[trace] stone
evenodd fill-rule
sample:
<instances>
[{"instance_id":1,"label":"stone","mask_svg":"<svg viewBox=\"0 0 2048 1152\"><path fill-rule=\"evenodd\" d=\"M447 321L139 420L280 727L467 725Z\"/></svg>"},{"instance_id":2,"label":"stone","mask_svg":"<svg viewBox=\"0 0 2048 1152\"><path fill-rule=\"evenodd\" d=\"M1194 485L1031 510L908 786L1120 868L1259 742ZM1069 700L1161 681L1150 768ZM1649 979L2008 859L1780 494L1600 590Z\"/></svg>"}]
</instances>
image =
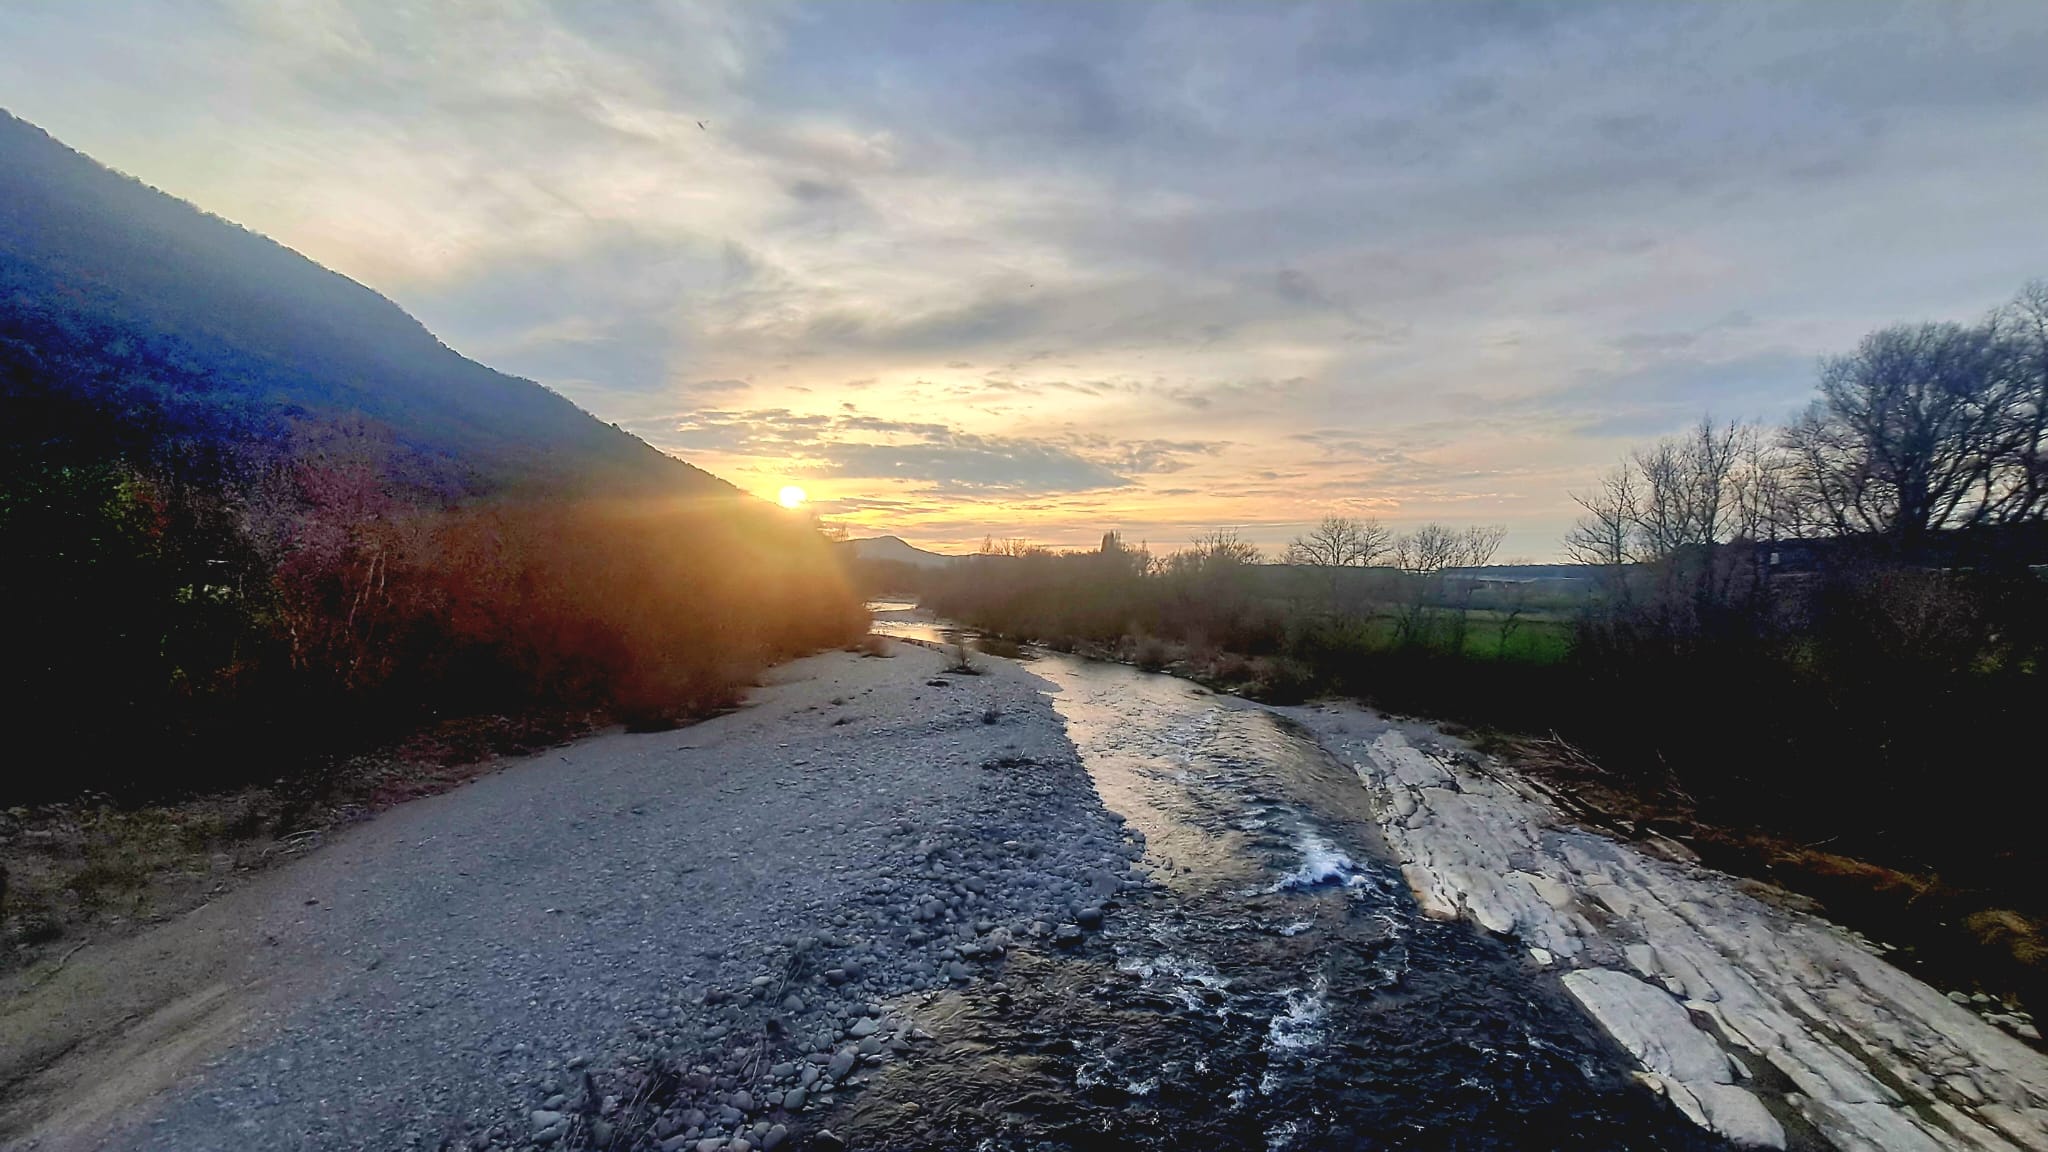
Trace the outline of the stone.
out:
<instances>
[{"instance_id":1,"label":"stone","mask_svg":"<svg viewBox=\"0 0 2048 1152\"><path fill-rule=\"evenodd\" d=\"M1752 1093L1734 1084L1734 1065L1714 1038L1696 1026L1684 1006L1656 987L1626 973L1602 968L1569 972L1562 978L1566 988L1613 1039L1626 1049L1662 1084L1666 1093L1685 1115L1741 1147L1784 1148L1784 1130Z\"/></svg>"},{"instance_id":2,"label":"stone","mask_svg":"<svg viewBox=\"0 0 2048 1152\"><path fill-rule=\"evenodd\" d=\"M734 1094L731 1105L743 1113L750 1113L755 1111L755 1100L749 1091L742 1089Z\"/></svg>"},{"instance_id":3,"label":"stone","mask_svg":"<svg viewBox=\"0 0 2048 1152\"><path fill-rule=\"evenodd\" d=\"M1079 945L1083 938L1083 931L1075 924L1064 924L1059 927L1054 935L1054 944L1063 947L1074 947Z\"/></svg>"},{"instance_id":4,"label":"stone","mask_svg":"<svg viewBox=\"0 0 2048 1152\"><path fill-rule=\"evenodd\" d=\"M553 1110L541 1109L530 1113L530 1121L533 1129L537 1132L552 1127L561 1122L563 1118L561 1113Z\"/></svg>"},{"instance_id":5,"label":"stone","mask_svg":"<svg viewBox=\"0 0 2048 1152\"><path fill-rule=\"evenodd\" d=\"M854 1023L848 1031L850 1036L857 1039L865 1038L873 1035L881 1027L874 1019L865 1017Z\"/></svg>"},{"instance_id":6,"label":"stone","mask_svg":"<svg viewBox=\"0 0 2048 1152\"><path fill-rule=\"evenodd\" d=\"M856 1049L850 1046L837 1051L832 1057L828 1069L829 1074L834 1081L842 1079L851 1072L857 1061L858 1054Z\"/></svg>"},{"instance_id":7,"label":"stone","mask_svg":"<svg viewBox=\"0 0 2048 1152\"><path fill-rule=\"evenodd\" d=\"M780 1123L771 1127L762 1139L761 1146L764 1152L772 1152L785 1142L788 1136L788 1128Z\"/></svg>"},{"instance_id":8,"label":"stone","mask_svg":"<svg viewBox=\"0 0 2048 1152\"><path fill-rule=\"evenodd\" d=\"M828 1129L822 1129L812 1138L811 1146L823 1152L844 1152L847 1146L844 1140L839 1137Z\"/></svg>"},{"instance_id":9,"label":"stone","mask_svg":"<svg viewBox=\"0 0 2048 1152\"><path fill-rule=\"evenodd\" d=\"M1076 922L1082 927L1088 929L1099 929L1103 922L1103 911L1100 907L1091 906L1080 909L1076 914Z\"/></svg>"},{"instance_id":10,"label":"stone","mask_svg":"<svg viewBox=\"0 0 2048 1152\"><path fill-rule=\"evenodd\" d=\"M802 1110L807 1100L808 1093L804 1087L798 1087L789 1090L783 1095L782 1106L786 1111L794 1113Z\"/></svg>"}]
</instances>

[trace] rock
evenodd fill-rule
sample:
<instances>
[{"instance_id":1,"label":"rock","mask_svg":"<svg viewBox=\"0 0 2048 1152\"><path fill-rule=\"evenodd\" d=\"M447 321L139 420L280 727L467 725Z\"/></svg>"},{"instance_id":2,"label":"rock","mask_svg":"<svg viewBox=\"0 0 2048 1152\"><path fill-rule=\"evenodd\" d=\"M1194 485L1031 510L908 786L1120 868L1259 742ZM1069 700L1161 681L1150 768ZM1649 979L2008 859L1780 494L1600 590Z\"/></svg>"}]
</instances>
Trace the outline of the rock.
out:
<instances>
[{"instance_id":1,"label":"rock","mask_svg":"<svg viewBox=\"0 0 2048 1152\"><path fill-rule=\"evenodd\" d=\"M599 1148L604 1148L610 1144L614 1135L612 1126L610 1122L602 1118L592 1120L587 1129L590 1145Z\"/></svg>"},{"instance_id":2,"label":"rock","mask_svg":"<svg viewBox=\"0 0 2048 1152\"><path fill-rule=\"evenodd\" d=\"M832 1057L827 1071L833 1080L840 1080L850 1073L857 1061L858 1053L854 1047L849 1046L838 1051Z\"/></svg>"},{"instance_id":3,"label":"rock","mask_svg":"<svg viewBox=\"0 0 2048 1152\"><path fill-rule=\"evenodd\" d=\"M1696 1096L1706 1115L1708 1128L1726 1138L1738 1147L1781 1149L1787 1147L1783 1127L1765 1108L1755 1095L1742 1088L1728 1085L1709 1084L1696 1087Z\"/></svg>"},{"instance_id":4,"label":"rock","mask_svg":"<svg viewBox=\"0 0 2048 1152\"><path fill-rule=\"evenodd\" d=\"M773 1152L788 1138L788 1128L780 1123L771 1127L763 1138L761 1145L765 1152Z\"/></svg>"},{"instance_id":5,"label":"rock","mask_svg":"<svg viewBox=\"0 0 2048 1152\"><path fill-rule=\"evenodd\" d=\"M879 1029L879 1025L874 1019L865 1017L854 1023L848 1031L850 1036L857 1039L861 1039L871 1036Z\"/></svg>"},{"instance_id":6,"label":"rock","mask_svg":"<svg viewBox=\"0 0 2048 1152\"><path fill-rule=\"evenodd\" d=\"M1092 930L1100 928L1103 922L1103 910L1099 907L1091 906L1080 909L1076 914L1076 921L1081 927Z\"/></svg>"},{"instance_id":7,"label":"rock","mask_svg":"<svg viewBox=\"0 0 2048 1152\"><path fill-rule=\"evenodd\" d=\"M837 1136L828 1129L822 1129L811 1139L811 1146L824 1152L842 1152L847 1146L844 1140Z\"/></svg>"},{"instance_id":8,"label":"rock","mask_svg":"<svg viewBox=\"0 0 2048 1152\"><path fill-rule=\"evenodd\" d=\"M726 1147L726 1141L722 1138L701 1138L695 1146L695 1152L719 1152Z\"/></svg>"},{"instance_id":9,"label":"rock","mask_svg":"<svg viewBox=\"0 0 2048 1152\"><path fill-rule=\"evenodd\" d=\"M808 1094L805 1088L799 1087L787 1091L782 1097L782 1107L787 1111L793 1113L801 1111L806 1103Z\"/></svg>"},{"instance_id":10,"label":"rock","mask_svg":"<svg viewBox=\"0 0 2048 1152\"><path fill-rule=\"evenodd\" d=\"M1969 1005L1971 1002L1971 998L1968 994L1958 991L1952 991L1946 994L1948 999L1953 1002L1960 1005Z\"/></svg>"},{"instance_id":11,"label":"rock","mask_svg":"<svg viewBox=\"0 0 2048 1152\"><path fill-rule=\"evenodd\" d=\"M1752 1094L1734 1084L1734 1066L1714 1038L1694 1025L1685 1008L1660 989L1621 971L1588 969L1566 973L1562 983L1600 1025L1662 1083L1668 1096L1688 1117L1741 1146L1784 1148L1783 1129Z\"/></svg>"},{"instance_id":12,"label":"rock","mask_svg":"<svg viewBox=\"0 0 2048 1152\"><path fill-rule=\"evenodd\" d=\"M1082 942L1083 932L1076 924L1064 924L1059 927L1054 935L1054 944L1063 947L1072 947L1077 946Z\"/></svg>"},{"instance_id":13,"label":"rock","mask_svg":"<svg viewBox=\"0 0 2048 1152\"><path fill-rule=\"evenodd\" d=\"M732 1106L743 1113L752 1113L755 1109L755 1100L749 1091L743 1089L735 1093L732 1099Z\"/></svg>"},{"instance_id":14,"label":"rock","mask_svg":"<svg viewBox=\"0 0 2048 1152\"><path fill-rule=\"evenodd\" d=\"M1733 1074L1728 1059L1714 1039L1694 1026L1686 1011L1666 993L1625 973L1604 969L1588 969L1569 972L1562 979L1566 987L1613 1038L1632 1053L1650 1071L1687 1085L1732 1082Z\"/></svg>"},{"instance_id":15,"label":"rock","mask_svg":"<svg viewBox=\"0 0 2048 1152\"><path fill-rule=\"evenodd\" d=\"M563 1118L562 1113L552 1110L542 1109L530 1112L530 1120L533 1130L537 1132L554 1126L560 1123Z\"/></svg>"},{"instance_id":16,"label":"rock","mask_svg":"<svg viewBox=\"0 0 2048 1152\"><path fill-rule=\"evenodd\" d=\"M777 1080L786 1080L796 1075L798 1066L791 1062L782 1062L771 1067L770 1072L771 1077Z\"/></svg>"},{"instance_id":17,"label":"rock","mask_svg":"<svg viewBox=\"0 0 2048 1152\"><path fill-rule=\"evenodd\" d=\"M780 1007L786 1012L795 1013L801 1013L805 1007L804 1001L793 992L782 999Z\"/></svg>"}]
</instances>

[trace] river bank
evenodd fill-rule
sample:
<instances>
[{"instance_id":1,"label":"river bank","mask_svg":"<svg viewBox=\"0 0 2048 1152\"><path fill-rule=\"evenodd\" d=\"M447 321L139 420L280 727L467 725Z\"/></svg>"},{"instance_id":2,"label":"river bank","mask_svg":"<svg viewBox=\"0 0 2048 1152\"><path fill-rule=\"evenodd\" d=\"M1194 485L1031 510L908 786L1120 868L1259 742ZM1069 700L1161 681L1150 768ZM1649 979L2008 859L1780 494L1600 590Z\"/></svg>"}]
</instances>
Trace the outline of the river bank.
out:
<instances>
[{"instance_id":1,"label":"river bank","mask_svg":"<svg viewBox=\"0 0 2048 1152\"><path fill-rule=\"evenodd\" d=\"M1690 1115L1740 1141L1774 1143L1762 1098L1796 1113L1839 1148L1934 1149L1954 1146L2048 1148L2048 1058L1954 1000L1886 962L1876 946L1822 919L1755 897L1730 876L1688 862L1683 847L1668 844L1662 856L1581 828L1513 767L1422 725L1399 725L1358 706L1325 704L1281 709L1351 766L1377 803L1388 840L1418 901L1433 915L1467 918L1525 944L1537 962L1567 970L1566 985L1604 1027L1642 1060L1646 1076Z\"/></svg>"},{"instance_id":2,"label":"river bank","mask_svg":"<svg viewBox=\"0 0 2048 1152\"><path fill-rule=\"evenodd\" d=\"M462 788L397 807L198 909L133 936L86 947L44 982L11 988L0 1012L0 1143L21 1148L264 1148L656 1146L685 1138L739 1148L744 1134L812 1137L834 1091L918 1043L876 1006L913 990L947 987L1001 956L1006 941L1040 938L1048 950L1099 925L1126 878L1128 847L1079 768L1037 680L1013 664L991 661L979 676L946 676L943 656L910 645L882 645L886 657L836 652L775 668L740 710L676 732L607 734L509 763ZM862 928L869 916L892 926L886 936Z\"/></svg>"}]
</instances>

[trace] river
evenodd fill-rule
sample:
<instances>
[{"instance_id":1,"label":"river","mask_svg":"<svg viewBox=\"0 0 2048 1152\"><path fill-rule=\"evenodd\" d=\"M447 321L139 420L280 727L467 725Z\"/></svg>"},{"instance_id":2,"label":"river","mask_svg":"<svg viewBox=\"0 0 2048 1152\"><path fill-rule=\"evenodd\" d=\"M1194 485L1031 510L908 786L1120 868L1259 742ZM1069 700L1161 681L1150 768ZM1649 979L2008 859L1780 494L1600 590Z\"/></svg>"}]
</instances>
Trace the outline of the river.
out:
<instances>
[{"instance_id":1,"label":"river","mask_svg":"<svg viewBox=\"0 0 2048 1152\"><path fill-rule=\"evenodd\" d=\"M1463 922L1424 917L1389 852L1358 777L1297 726L1269 711L1167 676L1061 654L1033 653L1029 666L1042 679L1105 803L1143 837L1151 892L1112 911L1099 944L1073 957L1018 953L999 982L941 996L918 1011L945 1055L882 1077L862 1098L851 1126L856 1145L891 1146L907 1109L920 1110L949 1147L1302 1148L1723 1148L1630 1075L1634 1062L1580 1012L1555 977L1519 947ZM925 643L958 643L957 633L886 608L876 630Z\"/></svg>"}]
</instances>

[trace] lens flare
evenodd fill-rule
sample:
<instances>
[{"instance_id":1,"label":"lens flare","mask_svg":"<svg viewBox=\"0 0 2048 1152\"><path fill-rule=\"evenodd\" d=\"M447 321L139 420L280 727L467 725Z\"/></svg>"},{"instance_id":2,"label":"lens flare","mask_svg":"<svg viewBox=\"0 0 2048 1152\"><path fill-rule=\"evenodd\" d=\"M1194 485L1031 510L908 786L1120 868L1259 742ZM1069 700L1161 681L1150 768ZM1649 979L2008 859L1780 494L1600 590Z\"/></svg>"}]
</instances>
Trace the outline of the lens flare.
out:
<instances>
[{"instance_id":1,"label":"lens flare","mask_svg":"<svg viewBox=\"0 0 2048 1152\"><path fill-rule=\"evenodd\" d=\"M778 496L779 503L786 508L796 508L807 502L807 494L801 487L793 486L785 486L780 489Z\"/></svg>"}]
</instances>

